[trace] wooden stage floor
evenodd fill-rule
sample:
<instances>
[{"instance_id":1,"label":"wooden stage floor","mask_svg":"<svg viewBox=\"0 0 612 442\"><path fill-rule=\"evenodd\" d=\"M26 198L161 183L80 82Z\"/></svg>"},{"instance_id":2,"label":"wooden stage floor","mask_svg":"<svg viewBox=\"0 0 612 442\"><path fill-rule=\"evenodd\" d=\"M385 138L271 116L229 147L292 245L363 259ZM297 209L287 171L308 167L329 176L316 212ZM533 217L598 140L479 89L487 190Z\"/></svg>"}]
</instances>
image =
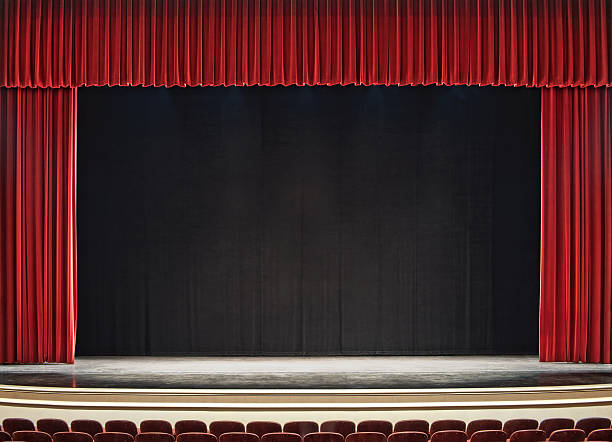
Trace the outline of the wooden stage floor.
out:
<instances>
[{"instance_id":1,"label":"wooden stage floor","mask_svg":"<svg viewBox=\"0 0 612 442\"><path fill-rule=\"evenodd\" d=\"M174 389L402 389L524 387L605 384L612 384L612 365L552 363L540 363L536 356L440 356L406 357L373 356L367 357L342 356L337 357L79 357L74 365L53 364L37 365L0 365L0 384L48 387Z\"/></svg>"}]
</instances>

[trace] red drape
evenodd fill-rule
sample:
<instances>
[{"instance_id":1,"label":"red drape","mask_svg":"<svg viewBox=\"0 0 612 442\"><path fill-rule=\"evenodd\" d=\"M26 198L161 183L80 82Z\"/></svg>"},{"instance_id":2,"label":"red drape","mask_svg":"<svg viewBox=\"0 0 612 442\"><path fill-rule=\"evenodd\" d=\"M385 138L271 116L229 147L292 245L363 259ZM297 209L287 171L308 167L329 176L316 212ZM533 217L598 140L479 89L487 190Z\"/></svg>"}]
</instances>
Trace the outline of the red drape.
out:
<instances>
[{"instance_id":1,"label":"red drape","mask_svg":"<svg viewBox=\"0 0 612 442\"><path fill-rule=\"evenodd\" d=\"M612 166L611 159L612 89L600 88L542 89L542 197L540 344L540 359L544 361L561 361L610 362L610 352L612 280Z\"/></svg>"},{"instance_id":2,"label":"red drape","mask_svg":"<svg viewBox=\"0 0 612 442\"><path fill-rule=\"evenodd\" d=\"M76 89L12 89L0 88L0 358L0 362L74 362L74 354L76 318L76 244L75 169Z\"/></svg>"},{"instance_id":3,"label":"red drape","mask_svg":"<svg viewBox=\"0 0 612 442\"><path fill-rule=\"evenodd\" d=\"M196 85L433 84L560 86L612 85L612 4L608 0L209 0L5 0L0 3L0 86L21 87L25 86L58 87L89 85Z\"/></svg>"}]
</instances>

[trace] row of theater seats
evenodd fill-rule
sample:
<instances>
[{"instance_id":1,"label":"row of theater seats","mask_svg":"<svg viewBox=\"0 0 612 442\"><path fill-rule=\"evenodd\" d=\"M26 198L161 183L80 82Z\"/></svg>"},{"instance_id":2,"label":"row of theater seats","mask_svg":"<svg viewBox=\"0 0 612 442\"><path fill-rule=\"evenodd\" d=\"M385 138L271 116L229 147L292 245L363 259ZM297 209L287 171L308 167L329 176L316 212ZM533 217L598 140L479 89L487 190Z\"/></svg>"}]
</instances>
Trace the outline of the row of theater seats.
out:
<instances>
[{"instance_id":1,"label":"row of theater seats","mask_svg":"<svg viewBox=\"0 0 612 442\"><path fill-rule=\"evenodd\" d=\"M491 419L480 419L467 423L460 420L439 420L430 424L423 420L404 420L394 423L383 420L368 420L357 423L343 420L326 421L319 426L316 422L308 421L287 422L284 426L277 422L263 421L250 422L246 425L236 421L214 421L208 426L200 420L182 420L176 422L174 428L170 422L163 420L143 420L138 428L134 422L127 420L108 420L104 426L96 420L73 420L70 426L61 419L39 419L35 427L32 421L22 418L7 418L2 421L0 441L49 442L179 442L386 442L503 442L539 442L547 440L560 442L599 441L612 442L611 420L607 418L584 418L575 423L572 419L562 418L545 419L541 423L533 419L515 419L504 422Z\"/></svg>"}]
</instances>

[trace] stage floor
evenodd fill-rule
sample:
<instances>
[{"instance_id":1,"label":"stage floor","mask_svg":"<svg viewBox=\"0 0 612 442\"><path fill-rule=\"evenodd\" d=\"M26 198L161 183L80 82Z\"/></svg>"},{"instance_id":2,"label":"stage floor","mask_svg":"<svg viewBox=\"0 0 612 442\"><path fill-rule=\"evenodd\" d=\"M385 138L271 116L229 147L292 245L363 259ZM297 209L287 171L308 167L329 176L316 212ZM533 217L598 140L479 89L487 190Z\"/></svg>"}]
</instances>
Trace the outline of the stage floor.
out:
<instances>
[{"instance_id":1,"label":"stage floor","mask_svg":"<svg viewBox=\"0 0 612 442\"><path fill-rule=\"evenodd\" d=\"M9 385L97 388L234 389L406 389L520 387L600 384L612 384L612 365L552 363L540 363L536 356L509 356L397 357L347 357L79 357L74 365L51 364L39 365L0 365L0 384Z\"/></svg>"}]
</instances>

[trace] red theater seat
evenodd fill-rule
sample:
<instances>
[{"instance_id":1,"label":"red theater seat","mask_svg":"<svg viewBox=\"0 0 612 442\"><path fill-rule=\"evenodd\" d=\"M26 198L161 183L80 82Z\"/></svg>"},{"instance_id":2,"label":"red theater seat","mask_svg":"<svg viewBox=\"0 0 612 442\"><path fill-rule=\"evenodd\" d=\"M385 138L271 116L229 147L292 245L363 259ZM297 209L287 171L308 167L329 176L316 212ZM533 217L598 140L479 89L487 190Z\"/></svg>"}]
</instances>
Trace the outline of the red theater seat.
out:
<instances>
[{"instance_id":1,"label":"red theater seat","mask_svg":"<svg viewBox=\"0 0 612 442\"><path fill-rule=\"evenodd\" d=\"M374 432L381 433L387 436L393 432L393 425L391 422L384 420L366 420L358 423L357 428L357 432Z\"/></svg>"},{"instance_id":2,"label":"red theater seat","mask_svg":"<svg viewBox=\"0 0 612 442\"><path fill-rule=\"evenodd\" d=\"M64 420L58 419L48 418L43 419L39 419L36 424L38 430L46 433L52 436L58 432L69 432L69 426Z\"/></svg>"},{"instance_id":3,"label":"red theater seat","mask_svg":"<svg viewBox=\"0 0 612 442\"><path fill-rule=\"evenodd\" d=\"M174 442L174 438L171 434L163 432L146 432L137 434L135 438L135 442Z\"/></svg>"},{"instance_id":4,"label":"red theater seat","mask_svg":"<svg viewBox=\"0 0 612 442\"><path fill-rule=\"evenodd\" d=\"M386 442L387 437L385 434L378 432L358 432L347 435L344 442Z\"/></svg>"},{"instance_id":5,"label":"red theater seat","mask_svg":"<svg viewBox=\"0 0 612 442\"><path fill-rule=\"evenodd\" d=\"M259 442L259 438L256 434L252 433L244 432L229 432L227 433L223 433L219 438L219 442Z\"/></svg>"},{"instance_id":6,"label":"red theater seat","mask_svg":"<svg viewBox=\"0 0 612 442\"><path fill-rule=\"evenodd\" d=\"M474 420L468 423L466 432L469 439L476 431L491 430L502 430L502 423L500 420L488 419L477 419L479 420Z\"/></svg>"},{"instance_id":7,"label":"red theater seat","mask_svg":"<svg viewBox=\"0 0 612 442\"><path fill-rule=\"evenodd\" d=\"M52 436L53 442L93 442L93 438L90 434L82 432L57 432Z\"/></svg>"},{"instance_id":8,"label":"red theater seat","mask_svg":"<svg viewBox=\"0 0 612 442\"><path fill-rule=\"evenodd\" d=\"M105 432L124 433L129 434L134 437L138 434L138 429L135 423L131 421L127 420L110 420L105 423Z\"/></svg>"},{"instance_id":9,"label":"red theater seat","mask_svg":"<svg viewBox=\"0 0 612 442\"><path fill-rule=\"evenodd\" d=\"M282 432L282 427L279 422L265 421L254 421L248 423L246 427L246 432L256 434L260 437L268 433L277 433Z\"/></svg>"},{"instance_id":10,"label":"red theater seat","mask_svg":"<svg viewBox=\"0 0 612 442\"><path fill-rule=\"evenodd\" d=\"M12 434L13 441L34 442L53 442L51 437L47 432L35 431L24 430L20 431L17 431Z\"/></svg>"},{"instance_id":11,"label":"red theater seat","mask_svg":"<svg viewBox=\"0 0 612 442\"><path fill-rule=\"evenodd\" d=\"M588 418L584 418L577 421L574 428L583 430L588 437L593 430L604 429L609 429L611 426L611 419L603 417L592 417Z\"/></svg>"},{"instance_id":12,"label":"red theater seat","mask_svg":"<svg viewBox=\"0 0 612 442\"><path fill-rule=\"evenodd\" d=\"M176 442L217 442L217 438L214 434L210 433L194 432L185 432L177 435Z\"/></svg>"},{"instance_id":13,"label":"red theater seat","mask_svg":"<svg viewBox=\"0 0 612 442\"><path fill-rule=\"evenodd\" d=\"M557 430L552 433L549 438L549 441L564 442L580 442L585 440L586 436L583 430L579 429L563 429L561 430Z\"/></svg>"},{"instance_id":14,"label":"red theater seat","mask_svg":"<svg viewBox=\"0 0 612 442\"><path fill-rule=\"evenodd\" d=\"M219 438L222 434L227 433L245 432L245 427L243 423L235 421L215 421L210 424L210 432Z\"/></svg>"},{"instance_id":15,"label":"red theater seat","mask_svg":"<svg viewBox=\"0 0 612 442\"><path fill-rule=\"evenodd\" d=\"M458 431L465 432L466 428L466 423L461 420L457 420L447 419L445 420L438 420L432 423L430 427L430 434L432 435L437 432L441 431L452 430Z\"/></svg>"},{"instance_id":16,"label":"red theater seat","mask_svg":"<svg viewBox=\"0 0 612 442\"><path fill-rule=\"evenodd\" d=\"M402 420L395 423L394 428L394 432L419 432L429 434L429 425L428 421L424 420Z\"/></svg>"},{"instance_id":17,"label":"red theater seat","mask_svg":"<svg viewBox=\"0 0 612 442\"><path fill-rule=\"evenodd\" d=\"M152 432L159 433L173 434L173 430L172 426L169 421L163 420L143 420L140 424L140 432L143 433L147 432L148 433Z\"/></svg>"},{"instance_id":18,"label":"red theater seat","mask_svg":"<svg viewBox=\"0 0 612 442\"><path fill-rule=\"evenodd\" d=\"M342 434L333 432L318 432L316 433L310 433L306 435L303 439L304 442L344 442L344 437Z\"/></svg>"},{"instance_id":19,"label":"red theater seat","mask_svg":"<svg viewBox=\"0 0 612 442\"><path fill-rule=\"evenodd\" d=\"M83 419L73 420L70 425L71 431L76 432L81 432L86 433L94 437L96 433L100 433L104 431L101 423L95 420Z\"/></svg>"},{"instance_id":20,"label":"red theater seat","mask_svg":"<svg viewBox=\"0 0 612 442\"><path fill-rule=\"evenodd\" d=\"M440 430L432 434L430 441L433 442L467 442L468 438L467 439L467 435L464 431L456 430Z\"/></svg>"},{"instance_id":21,"label":"red theater seat","mask_svg":"<svg viewBox=\"0 0 612 442\"><path fill-rule=\"evenodd\" d=\"M592 441L607 441L612 442L612 429L597 429L599 430L594 430L587 436L587 440Z\"/></svg>"},{"instance_id":22,"label":"red theater seat","mask_svg":"<svg viewBox=\"0 0 612 442\"><path fill-rule=\"evenodd\" d=\"M283 432L294 433L298 434L303 437L307 434L311 433L315 433L319 431L319 426L317 422L311 421L292 421L284 424L283 428Z\"/></svg>"},{"instance_id":23,"label":"red theater seat","mask_svg":"<svg viewBox=\"0 0 612 442\"><path fill-rule=\"evenodd\" d=\"M502 429L507 435L509 438L515 431L526 430L534 430L538 429L539 423L536 419L512 419L505 422Z\"/></svg>"},{"instance_id":24,"label":"red theater seat","mask_svg":"<svg viewBox=\"0 0 612 442\"><path fill-rule=\"evenodd\" d=\"M208 431L206 424L202 421L198 420L180 420L175 423L175 434L178 435L184 433L207 433Z\"/></svg>"},{"instance_id":25,"label":"red theater seat","mask_svg":"<svg viewBox=\"0 0 612 442\"><path fill-rule=\"evenodd\" d=\"M11 441L12 439L10 434L4 431L0 431L0 441Z\"/></svg>"},{"instance_id":26,"label":"red theater seat","mask_svg":"<svg viewBox=\"0 0 612 442\"><path fill-rule=\"evenodd\" d=\"M35 429L34 423L31 420L22 418L5 418L2 422L2 427L4 431L12 435L15 431L34 431Z\"/></svg>"},{"instance_id":27,"label":"red theater seat","mask_svg":"<svg viewBox=\"0 0 612 442\"><path fill-rule=\"evenodd\" d=\"M551 419L546 419L540 422L539 429L543 430L546 434L548 438L554 431L562 429L574 429L574 420L567 418L549 418Z\"/></svg>"},{"instance_id":28,"label":"red theater seat","mask_svg":"<svg viewBox=\"0 0 612 442\"><path fill-rule=\"evenodd\" d=\"M530 429L528 430L518 430L513 432L509 438L509 442L538 442L545 441L547 438L546 434L543 430L535 429Z\"/></svg>"},{"instance_id":29,"label":"red theater seat","mask_svg":"<svg viewBox=\"0 0 612 442\"><path fill-rule=\"evenodd\" d=\"M470 438L470 442L506 442L507 436L505 432L501 430L481 430L473 433Z\"/></svg>"},{"instance_id":30,"label":"red theater seat","mask_svg":"<svg viewBox=\"0 0 612 442\"><path fill-rule=\"evenodd\" d=\"M357 430L354 422L345 420L332 420L330 421L326 421L321 424L320 429L322 433L338 433L345 437L349 434L353 433Z\"/></svg>"},{"instance_id":31,"label":"red theater seat","mask_svg":"<svg viewBox=\"0 0 612 442\"><path fill-rule=\"evenodd\" d=\"M133 442L134 438L131 434L127 433L117 432L102 432L104 433L99 433L94 436L94 442Z\"/></svg>"},{"instance_id":32,"label":"red theater seat","mask_svg":"<svg viewBox=\"0 0 612 442\"><path fill-rule=\"evenodd\" d=\"M261 437L261 442L302 442L302 439L300 435L296 433L282 432L276 432L274 433L267 433Z\"/></svg>"},{"instance_id":33,"label":"red theater seat","mask_svg":"<svg viewBox=\"0 0 612 442\"><path fill-rule=\"evenodd\" d=\"M407 431L403 432L395 432L389 435L386 442L427 442L429 438L428 434L423 432L413 431Z\"/></svg>"}]
</instances>

